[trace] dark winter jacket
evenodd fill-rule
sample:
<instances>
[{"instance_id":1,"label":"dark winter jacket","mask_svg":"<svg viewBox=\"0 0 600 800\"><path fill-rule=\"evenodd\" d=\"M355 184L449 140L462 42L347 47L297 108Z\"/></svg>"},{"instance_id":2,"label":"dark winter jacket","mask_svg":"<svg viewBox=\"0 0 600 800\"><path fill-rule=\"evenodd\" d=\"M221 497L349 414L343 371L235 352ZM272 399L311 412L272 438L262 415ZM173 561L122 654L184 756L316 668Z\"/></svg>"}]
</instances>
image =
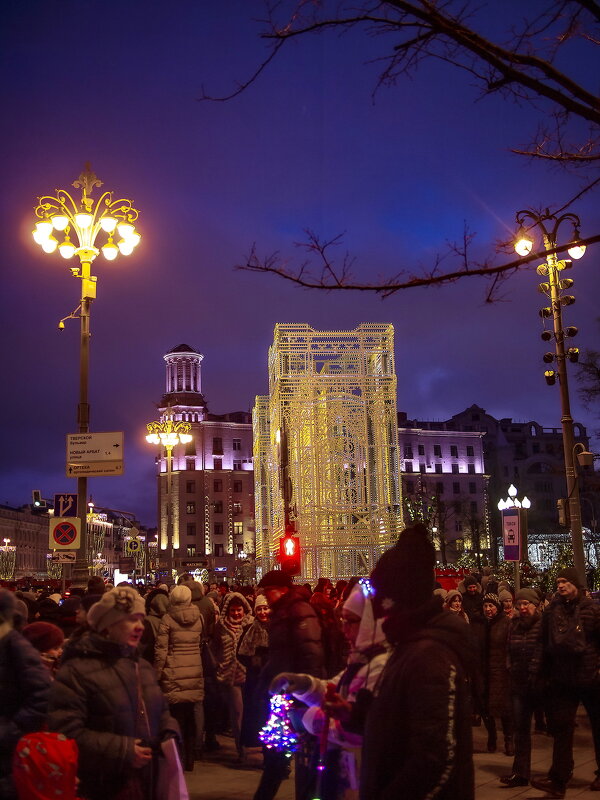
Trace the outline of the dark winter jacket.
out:
<instances>
[{"instance_id":1,"label":"dark winter jacket","mask_svg":"<svg viewBox=\"0 0 600 800\"><path fill-rule=\"evenodd\" d=\"M45 721L50 683L50 673L41 660L39 652L18 632L11 629L10 625L5 622L0 625L0 798L11 798L11 759L13 751L18 741L23 734L41 729Z\"/></svg>"},{"instance_id":2,"label":"dark winter jacket","mask_svg":"<svg viewBox=\"0 0 600 800\"><path fill-rule=\"evenodd\" d=\"M423 800L434 797L438 800L474 800L474 788L470 694L468 685L469 627L455 615L446 611L438 612L439 604L431 617L415 630L409 631L396 645L384 670L377 694L370 707L364 735L360 793L361 800Z\"/></svg>"},{"instance_id":3,"label":"dark winter jacket","mask_svg":"<svg viewBox=\"0 0 600 800\"><path fill-rule=\"evenodd\" d=\"M520 694L526 694L537 688L542 656L542 622L540 614L536 612L534 616L512 618L509 630L507 652L511 691Z\"/></svg>"},{"instance_id":4,"label":"dark winter jacket","mask_svg":"<svg viewBox=\"0 0 600 800\"><path fill-rule=\"evenodd\" d=\"M544 672L547 680L572 686L587 686L599 680L600 658L600 604L581 595L570 601L558 595L543 613L543 632Z\"/></svg>"},{"instance_id":5,"label":"dark winter jacket","mask_svg":"<svg viewBox=\"0 0 600 800\"><path fill-rule=\"evenodd\" d=\"M462 604L463 610L467 615L470 621L479 618L480 620L483 616L483 595L479 592L472 594L466 592L462 594Z\"/></svg>"},{"instance_id":6,"label":"dark winter jacket","mask_svg":"<svg viewBox=\"0 0 600 800\"><path fill-rule=\"evenodd\" d=\"M478 642L480 672L479 677L481 689L480 694L483 706L480 712L493 717L502 717L511 714L510 685L507 663L507 649L508 635L511 620L499 610L495 617L488 619L484 617L480 619L474 618L471 628Z\"/></svg>"},{"instance_id":7,"label":"dark winter jacket","mask_svg":"<svg viewBox=\"0 0 600 800\"><path fill-rule=\"evenodd\" d=\"M170 731L178 732L177 724L168 713L166 702L158 685L154 671L148 662L95 632L91 631L84 634L64 651L62 664L51 687L49 705L49 730L63 733L68 737L76 740L79 750L79 776L81 780L81 794L91 800L104 800L116 796L133 772L134 744L136 738L145 740L154 746ZM148 786L152 781L151 768L144 768L144 781Z\"/></svg>"}]
</instances>

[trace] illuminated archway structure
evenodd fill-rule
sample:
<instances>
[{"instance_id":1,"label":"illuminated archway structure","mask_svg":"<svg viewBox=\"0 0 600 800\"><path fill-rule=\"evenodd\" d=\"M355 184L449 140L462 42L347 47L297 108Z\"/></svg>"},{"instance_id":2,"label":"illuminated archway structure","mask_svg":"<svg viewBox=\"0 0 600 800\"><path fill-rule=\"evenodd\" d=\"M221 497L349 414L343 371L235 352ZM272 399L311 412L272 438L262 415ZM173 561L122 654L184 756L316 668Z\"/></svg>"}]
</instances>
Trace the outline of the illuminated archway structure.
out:
<instances>
[{"instance_id":1,"label":"illuminated archway structure","mask_svg":"<svg viewBox=\"0 0 600 800\"><path fill-rule=\"evenodd\" d=\"M256 497L257 559L263 572L272 567L286 523L294 525L302 547L302 576L310 581L322 576L339 578L368 573L381 553L395 542L402 527L398 459L396 411L396 377L394 367L394 332L392 324L364 324L350 331L317 331L306 324L277 324L269 354L269 395L257 397L254 412L254 452Z\"/></svg>"}]
</instances>

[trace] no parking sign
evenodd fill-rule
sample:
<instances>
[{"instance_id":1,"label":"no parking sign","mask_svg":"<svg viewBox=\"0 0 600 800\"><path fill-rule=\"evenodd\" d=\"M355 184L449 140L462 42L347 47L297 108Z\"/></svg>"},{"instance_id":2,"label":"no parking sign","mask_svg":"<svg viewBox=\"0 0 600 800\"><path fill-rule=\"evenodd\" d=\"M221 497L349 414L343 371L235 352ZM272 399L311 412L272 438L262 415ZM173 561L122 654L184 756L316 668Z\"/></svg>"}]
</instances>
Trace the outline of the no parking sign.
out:
<instances>
[{"instance_id":1,"label":"no parking sign","mask_svg":"<svg viewBox=\"0 0 600 800\"><path fill-rule=\"evenodd\" d=\"M81 522L79 518L73 517L68 517L62 518L58 517L50 520L49 535L49 548L56 550L75 550L80 548L80 530Z\"/></svg>"}]
</instances>

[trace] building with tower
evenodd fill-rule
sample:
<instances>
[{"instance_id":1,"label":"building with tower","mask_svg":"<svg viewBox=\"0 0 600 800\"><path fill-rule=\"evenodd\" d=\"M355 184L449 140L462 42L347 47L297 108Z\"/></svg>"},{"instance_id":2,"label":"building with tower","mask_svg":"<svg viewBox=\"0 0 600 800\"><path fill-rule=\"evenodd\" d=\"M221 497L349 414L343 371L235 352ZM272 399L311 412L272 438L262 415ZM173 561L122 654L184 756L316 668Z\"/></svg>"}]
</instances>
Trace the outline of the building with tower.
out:
<instances>
[{"instance_id":1,"label":"building with tower","mask_svg":"<svg viewBox=\"0 0 600 800\"><path fill-rule=\"evenodd\" d=\"M396 541L402 526L398 460L393 326L388 324L362 324L350 331L317 331L306 324L276 324L269 356L269 396L257 397L253 415L256 481L257 561L262 572L272 568L283 533L293 531L299 536L302 555L302 576L309 581L322 576L337 578L369 574L380 554Z\"/></svg>"},{"instance_id":2,"label":"building with tower","mask_svg":"<svg viewBox=\"0 0 600 800\"><path fill-rule=\"evenodd\" d=\"M202 393L201 366L203 355L187 344L181 344L165 354L166 376L165 392L158 405L161 420L169 417L191 425L192 442L176 445L173 450L171 497L174 550L174 567L180 572L207 569L212 576L231 579L240 572L241 562L254 557L254 481L251 413L240 411L219 415L210 413ZM158 503L159 541L167 526L167 460L165 451L162 447L158 457Z\"/></svg>"}]
</instances>

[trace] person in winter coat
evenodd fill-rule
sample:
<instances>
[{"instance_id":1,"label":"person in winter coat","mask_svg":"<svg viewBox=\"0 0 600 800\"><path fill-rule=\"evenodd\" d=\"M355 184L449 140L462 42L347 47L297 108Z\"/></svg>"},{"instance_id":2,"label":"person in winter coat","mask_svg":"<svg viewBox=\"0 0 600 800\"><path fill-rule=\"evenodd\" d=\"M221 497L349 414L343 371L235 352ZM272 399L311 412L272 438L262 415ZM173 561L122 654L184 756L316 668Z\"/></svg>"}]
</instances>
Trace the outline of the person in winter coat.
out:
<instances>
[{"instance_id":1,"label":"person in winter coat","mask_svg":"<svg viewBox=\"0 0 600 800\"><path fill-rule=\"evenodd\" d=\"M197 732L195 728L195 704L203 705L204 693L203 676L200 650L202 631L202 620L199 610L191 602L191 592L187 584L181 583L170 592L168 609L160 620L156 640L154 665L160 685L167 699L171 713L179 723L182 733L184 770L193 771L194 756L197 735L202 737L202 730Z\"/></svg>"},{"instance_id":2,"label":"person in winter coat","mask_svg":"<svg viewBox=\"0 0 600 800\"><path fill-rule=\"evenodd\" d=\"M144 604L138 592L131 587L123 586L107 591L89 611L87 618L90 628L73 642L69 642L63 653L62 665L50 690L48 723L51 731L62 733L76 741L79 751L79 777L81 781L81 794L89 800L152 800L156 773L156 754L162 740L179 734L178 724L171 716L151 665L136 654L143 630Z\"/></svg>"},{"instance_id":3,"label":"person in winter coat","mask_svg":"<svg viewBox=\"0 0 600 800\"><path fill-rule=\"evenodd\" d=\"M308 732L320 738L326 720L328 724L328 750L320 794L320 800L336 800L357 797L360 749L362 744L361 733L346 729L340 721L327 717L322 709L329 683L333 684L338 696L337 702L355 703L359 692L374 692L380 679L390 651L382 629L382 619L376 620L373 612L370 585L364 582L355 586L343 606L341 618L345 635L351 647L347 665L341 672L329 681L302 674L282 673L273 679L270 689L275 694L283 692L290 694L309 706L302 718L302 723Z\"/></svg>"},{"instance_id":4,"label":"person in winter coat","mask_svg":"<svg viewBox=\"0 0 600 800\"><path fill-rule=\"evenodd\" d=\"M488 733L487 752L495 752L497 747L497 735L496 718L500 718L504 737L504 753L508 756L514 756L512 713L510 697L510 686L507 665L507 643L511 620L503 612L498 596L493 594L486 594L483 599L483 619L473 619L473 631L477 640L480 663L479 682L479 696L482 717Z\"/></svg>"},{"instance_id":5,"label":"person in winter coat","mask_svg":"<svg viewBox=\"0 0 600 800\"><path fill-rule=\"evenodd\" d=\"M243 688L243 713L241 731L241 744L245 747L256 747L261 745L257 734L264 723L260 699L257 695L256 690L260 673L268 658L269 637L268 632L270 609L264 595L258 595L255 600L254 607L254 621L244 629L237 650L237 658L246 670L246 676Z\"/></svg>"},{"instance_id":6,"label":"person in winter coat","mask_svg":"<svg viewBox=\"0 0 600 800\"><path fill-rule=\"evenodd\" d=\"M145 600L146 616L144 620L144 631L141 642L141 655L152 664L154 663L156 641L160 623L169 606L169 596L167 591L155 589L146 596Z\"/></svg>"},{"instance_id":7,"label":"person in winter coat","mask_svg":"<svg viewBox=\"0 0 600 800\"><path fill-rule=\"evenodd\" d=\"M508 639L508 664L515 736L514 741L515 751L512 772L500 778L502 785L510 787L525 786L529 784L531 757L531 720L538 703L539 676L542 654L542 637L541 616L537 607L539 599L534 589L524 588L516 594L516 611L518 615L512 619Z\"/></svg>"},{"instance_id":8,"label":"person in winter coat","mask_svg":"<svg viewBox=\"0 0 600 800\"><path fill-rule=\"evenodd\" d=\"M38 651L13 626L13 619L15 611L15 595L6 589L0 589L0 797L4 800L11 800L16 796L11 774L12 770L11 761L14 749L22 735L40 729L45 722L50 679L49 672L43 664Z\"/></svg>"},{"instance_id":9,"label":"person in winter coat","mask_svg":"<svg viewBox=\"0 0 600 800\"><path fill-rule=\"evenodd\" d=\"M508 589L503 589L497 594L501 604L503 613L510 619L517 615L514 608L514 602L512 593Z\"/></svg>"},{"instance_id":10,"label":"person in winter coat","mask_svg":"<svg viewBox=\"0 0 600 800\"><path fill-rule=\"evenodd\" d=\"M51 677L53 678L58 668L59 660L63 650L64 637L63 631L57 626L51 623L41 622L35 622L24 627L21 633L33 646L38 651L43 662L48 670Z\"/></svg>"},{"instance_id":11,"label":"person in winter coat","mask_svg":"<svg viewBox=\"0 0 600 800\"><path fill-rule=\"evenodd\" d=\"M465 623L469 624L469 619L462 606L462 595L458 590L454 589L447 592L446 596L444 599L444 609L457 614Z\"/></svg>"},{"instance_id":12,"label":"person in winter coat","mask_svg":"<svg viewBox=\"0 0 600 800\"><path fill-rule=\"evenodd\" d=\"M239 760L242 761L244 757L244 748L241 742L241 728L243 712L243 698L242 689L246 674L245 668L237 657L237 649L245 627L251 624L251 608L244 596L237 592L229 592L224 595L223 604L220 617L216 624L213 636L213 652L217 666L216 677L225 706L228 711L229 721Z\"/></svg>"},{"instance_id":13,"label":"person in winter coat","mask_svg":"<svg viewBox=\"0 0 600 800\"><path fill-rule=\"evenodd\" d=\"M467 678L472 668L470 663L469 628L457 615L443 611L441 598L433 596L435 552L425 525L418 524L401 532L398 542L381 556L370 578L375 592L373 600L376 614L384 617L383 630L393 649L386 664L375 696L368 709L363 742L360 793L361 800L389 800L396 797L405 800L474 800L474 780L470 696Z\"/></svg>"},{"instance_id":14,"label":"person in winter coat","mask_svg":"<svg viewBox=\"0 0 600 800\"><path fill-rule=\"evenodd\" d=\"M481 588L474 576L466 576L463 581L464 587L464 591L462 594L462 600L463 610L467 615L470 622L475 618L483 618L483 603L482 599Z\"/></svg>"},{"instance_id":15,"label":"person in winter coat","mask_svg":"<svg viewBox=\"0 0 600 800\"><path fill-rule=\"evenodd\" d=\"M598 666L600 662L600 604L585 597L581 581L575 568L567 567L559 571L556 578L557 594L542 615L543 661L543 676L546 683L546 708L548 728L554 738L552 763L547 778L531 779L532 786L557 798L563 798L574 768L573 755L573 737L578 705L582 703L588 715L592 732L596 763L596 776L589 788L593 791L600 791L600 685L598 681Z\"/></svg>"}]
</instances>

